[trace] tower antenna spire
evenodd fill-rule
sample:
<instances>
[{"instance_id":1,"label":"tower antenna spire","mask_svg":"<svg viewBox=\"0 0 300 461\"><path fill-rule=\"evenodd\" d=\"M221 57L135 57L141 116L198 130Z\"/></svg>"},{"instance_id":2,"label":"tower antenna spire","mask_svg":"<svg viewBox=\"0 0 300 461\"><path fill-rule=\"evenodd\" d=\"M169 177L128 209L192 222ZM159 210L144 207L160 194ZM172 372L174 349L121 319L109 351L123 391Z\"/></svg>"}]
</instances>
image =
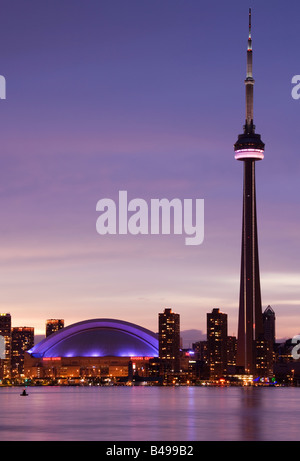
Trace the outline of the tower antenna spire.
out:
<instances>
[{"instance_id":1,"label":"tower antenna spire","mask_svg":"<svg viewBox=\"0 0 300 461\"><path fill-rule=\"evenodd\" d=\"M249 27L248 44L248 50L252 50L252 45L251 28L251 8L249 8Z\"/></svg>"},{"instance_id":2,"label":"tower antenna spire","mask_svg":"<svg viewBox=\"0 0 300 461\"><path fill-rule=\"evenodd\" d=\"M249 32L248 37L247 60L247 71L245 83L246 87L246 113L245 132L254 132L255 128L253 120L253 88L255 82L253 78L252 65L252 46L251 23L251 8L249 8Z\"/></svg>"}]
</instances>

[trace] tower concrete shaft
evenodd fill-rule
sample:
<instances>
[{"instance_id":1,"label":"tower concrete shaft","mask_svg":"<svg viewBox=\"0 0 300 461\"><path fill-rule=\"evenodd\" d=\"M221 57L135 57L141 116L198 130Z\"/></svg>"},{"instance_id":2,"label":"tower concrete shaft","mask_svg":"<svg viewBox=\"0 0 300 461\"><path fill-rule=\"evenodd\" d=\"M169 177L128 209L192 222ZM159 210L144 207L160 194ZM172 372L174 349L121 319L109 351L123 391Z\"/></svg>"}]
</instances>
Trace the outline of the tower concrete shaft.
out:
<instances>
[{"instance_id":1,"label":"tower concrete shaft","mask_svg":"<svg viewBox=\"0 0 300 461\"><path fill-rule=\"evenodd\" d=\"M255 340L259 339L263 333L262 309L261 296L260 279L258 245L257 226L256 201L255 172L255 160L246 159L244 163L243 207L242 239L241 258L240 289L238 331L237 354L237 365L244 367L246 373L251 374L255 374Z\"/></svg>"},{"instance_id":2,"label":"tower concrete shaft","mask_svg":"<svg viewBox=\"0 0 300 461\"><path fill-rule=\"evenodd\" d=\"M244 162L243 206L242 235L240 289L237 352L237 365L242 366L246 374L255 374L256 352L255 343L263 334L263 326L260 281L257 228L256 195L255 167L256 161L264 159L264 143L260 140L260 135L255 133L255 126L253 122L253 98L254 80L252 74L252 48L251 25L251 8L249 11L249 30L247 56L247 76L245 81L246 91L246 118L244 128L244 133L238 136L238 139L234 146L236 159Z\"/></svg>"}]
</instances>

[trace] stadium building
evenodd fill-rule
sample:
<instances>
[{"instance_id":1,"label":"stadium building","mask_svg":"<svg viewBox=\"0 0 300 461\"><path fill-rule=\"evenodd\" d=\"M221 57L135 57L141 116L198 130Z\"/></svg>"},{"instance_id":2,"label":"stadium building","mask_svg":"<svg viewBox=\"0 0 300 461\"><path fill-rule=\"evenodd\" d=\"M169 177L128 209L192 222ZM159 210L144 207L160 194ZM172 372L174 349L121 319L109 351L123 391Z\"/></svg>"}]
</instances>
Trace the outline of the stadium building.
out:
<instances>
[{"instance_id":1,"label":"stadium building","mask_svg":"<svg viewBox=\"0 0 300 461\"><path fill-rule=\"evenodd\" d=\"M159 373L158 358L159 352L158 335L140 326L124 321L112 319L92 319L70 325L50 335L33 347L25 354L24 373L26 378L34 382L38 381L42 383L54 382L59 384L82 383L130 382L134 381L157 380Z\"/></svg>"}]
</instances>

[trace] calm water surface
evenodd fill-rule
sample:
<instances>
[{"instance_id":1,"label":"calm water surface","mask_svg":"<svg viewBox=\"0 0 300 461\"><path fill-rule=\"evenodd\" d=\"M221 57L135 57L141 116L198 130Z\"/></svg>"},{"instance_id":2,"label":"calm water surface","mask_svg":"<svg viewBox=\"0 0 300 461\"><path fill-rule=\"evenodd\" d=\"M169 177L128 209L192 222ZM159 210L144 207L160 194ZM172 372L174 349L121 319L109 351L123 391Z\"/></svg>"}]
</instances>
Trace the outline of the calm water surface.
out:
<instances>
[{"instance_id":1,"label":"calm water surface","mask_svg":"<svg viewBox=\"0 0 300 461\"><path fill-rule=\"evenodd\" d=\"M68 388L54 387L34 387L28 389L29 397L20 397L21 388L0 388L0 441L168 441L275 441L300 440L299 422L300 418L300 388L262 388L152 387L72 387Z\"/></svg>"}]
</instances>

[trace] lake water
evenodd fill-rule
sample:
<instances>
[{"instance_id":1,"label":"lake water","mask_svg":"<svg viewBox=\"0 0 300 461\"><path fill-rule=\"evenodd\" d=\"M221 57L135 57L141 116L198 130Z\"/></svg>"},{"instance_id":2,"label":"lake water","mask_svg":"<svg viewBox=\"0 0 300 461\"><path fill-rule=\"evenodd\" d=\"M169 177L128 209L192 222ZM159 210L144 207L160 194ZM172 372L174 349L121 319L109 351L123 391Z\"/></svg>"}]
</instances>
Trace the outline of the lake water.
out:
<instances>
[{"instance_id":1,"label":"lake water","mask_svg":"<svg viewBox=\"0 0 300 461\"><path fill-rule=\"evenodd\" d=\"M220 388L198 387L142 387L28 387L28 397L19 396L23 388L0 388L0 441L7 441L277 441L300 441L300 388L262 388L230 387Z\"/></svg>"}]
</instances>

